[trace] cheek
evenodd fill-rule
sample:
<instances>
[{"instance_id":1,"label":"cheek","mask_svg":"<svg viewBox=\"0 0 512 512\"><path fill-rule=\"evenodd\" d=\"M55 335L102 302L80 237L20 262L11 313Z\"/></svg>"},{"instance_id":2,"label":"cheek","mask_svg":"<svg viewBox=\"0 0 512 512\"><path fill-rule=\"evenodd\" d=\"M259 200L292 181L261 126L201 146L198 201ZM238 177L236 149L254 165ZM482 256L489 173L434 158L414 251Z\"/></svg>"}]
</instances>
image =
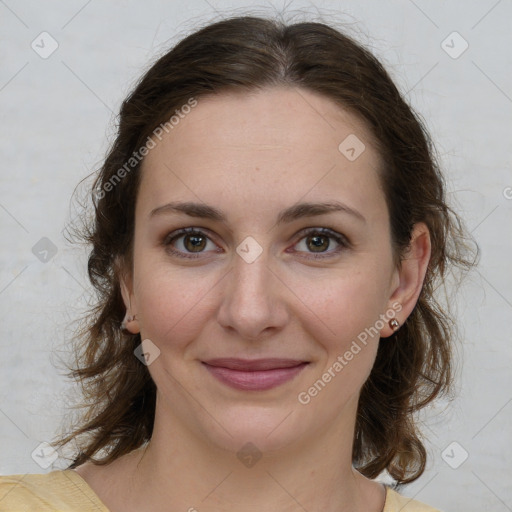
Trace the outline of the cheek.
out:
<instances>
[{"instance_id":1,"label":"cheek","mask_svg":"<svg viewBox=\"0 0 512 512\"><path fill-rule=\"evenodd\" d=\"M208 315L208 304L215 292L215 286L220 276L212 272L198 276L196 271L179 268L173 268L168 264L148 261L139 263L139 285L136 290L137 300L137 307L140 313L141 322L141 337L152 339L159 345L165 344L165 350L177 349L182 345L199 336Z\"/></svg>"},{"instance_id":2,"label":"cheek","mask_svg":"<svg viewBox=\"0 0 512 512\"><path fill-rule=\"evenodd\" d=\"M306 387L299 396L300 403L305 403L304 399L313 403L319 414L325 414L333 419L343 405L356 398L372 370L379 344L379 332L382 327L378 322L382 309L382 294L375 276L367 273L357 273L348 278L333 279L324 293L320 295L318 287L309 288L309 295L312 300L312 308L318 315L309 315L309 323L303 323L303 327L321 348L318 363L313 370Z\"/></svg>"},{"instance_id":3,"label":"cheek","mask_svg":"<svg viewBox=\"0 0 512 512\"><path fill-rule=\"evenodd\" d=\"M375 325L386 302L385 285L381 275L367 267L366 269L339 273L333 272L326 278L308 282L308 286L296 282L296 289L301 289L299 296L303 298L304 310L310 312L303 318L307 322L309 331L317 333L317 337L329 351L335 350L341 350L366 329Z\"/></svg>"},{"instance_id":4,"label":"cheek","mask_svg":"<svg viewBox=\"0 0 512 512\"><path fill-rule=\"evenodd\" d=\"M357 270L334 273L329 279L319 280L302 289L301 295L306 298L310 310L316 312L305 317L302 327L316 343L320 349L318 362L308 382L311 388L302 390L311 398L318 396L315 402L319 405L325 403L341 405L356 396L371 372L379 344L379 332L383 326L380 318L386 303L386 279L381 265L376 260Z\"/></svg>"}]
</instances>

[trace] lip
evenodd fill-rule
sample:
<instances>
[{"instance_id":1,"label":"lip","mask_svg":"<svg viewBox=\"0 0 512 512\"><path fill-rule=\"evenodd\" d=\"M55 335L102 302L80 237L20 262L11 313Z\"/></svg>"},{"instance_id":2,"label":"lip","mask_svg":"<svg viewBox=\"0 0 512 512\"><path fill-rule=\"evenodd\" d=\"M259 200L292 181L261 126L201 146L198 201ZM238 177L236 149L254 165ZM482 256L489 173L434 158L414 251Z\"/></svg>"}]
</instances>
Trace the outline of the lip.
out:
<instances>
[{"instance_id":1,"label":"lip","mask_svg":"<svg viewBox=\"0 0 512 512\"><path fill-rule=\"evenodd\" d=\"M290 380L303 370L309 363L301 360L281 359L276 358L268 359L247 360L232 358L220 358L201 362L206 368L216 379L231 387L239 390L256 391L260 391L270 389L278 386Z\"/></svg>"}]
</instances>

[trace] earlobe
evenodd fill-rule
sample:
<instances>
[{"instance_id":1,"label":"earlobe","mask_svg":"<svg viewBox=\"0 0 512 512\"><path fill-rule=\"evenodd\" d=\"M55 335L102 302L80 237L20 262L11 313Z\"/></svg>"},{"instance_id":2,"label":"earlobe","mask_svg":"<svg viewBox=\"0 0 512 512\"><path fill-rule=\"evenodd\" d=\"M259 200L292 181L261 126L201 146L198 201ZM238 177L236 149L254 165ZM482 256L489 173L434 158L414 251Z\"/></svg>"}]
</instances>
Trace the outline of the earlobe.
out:
<instances>
[{"instance_id":1,"label":"earlobe","mask_svg":"<svg viewBox=\"0 0 512 512\"><path fill-rule=\"evenodd\" d=\"M428 228L425 223L417 223L413 228L411 239L407 252L401 262L400 268L395 270L393 286L389 300L389 308L398 303L401 307L399 311L393 308L396 312L395 318L390 321L381 332L381 337L387 337L392 335L402 325L413 310L416 304L422 289L431 255L431 249L430 234ZM392 321L395 319L399 322L398 326Z\"/></svg>"},{"instance_id":2,"label":"earlobe","mask_svg":"<svg viewBox=\"0 0 512 512\"><path fill-rule=\"evenodd\" d=\"M137 334L141 331L138 324L137 315L129 315L129 313L127 310L125 317L122 322L120 327L121 331L125 334Z\"/></svg>"}]
</instances>

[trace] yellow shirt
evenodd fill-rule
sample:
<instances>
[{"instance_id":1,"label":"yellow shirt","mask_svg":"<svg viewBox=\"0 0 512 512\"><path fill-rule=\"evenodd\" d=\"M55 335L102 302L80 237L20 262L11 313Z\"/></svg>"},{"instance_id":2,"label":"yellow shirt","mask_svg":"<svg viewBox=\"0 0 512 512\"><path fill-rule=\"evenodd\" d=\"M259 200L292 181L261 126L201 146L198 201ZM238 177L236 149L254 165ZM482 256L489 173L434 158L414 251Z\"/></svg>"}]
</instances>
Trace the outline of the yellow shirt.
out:
<instances>
[{"instance_id":1,"label":"yellow shirt","mask_svg":"<svg viewBox=\"0 0 512 512\"><path fill-rule=\"evenodd\" d=\"M55 470L45 474L17 474L0 476L0 512L109 512L109 510L102 502L85 480L75 471L71 469ZM440 511L415 500L402 496L386 486L386 499L383 512L440 512Z\"/></svg>"}]
</instances>

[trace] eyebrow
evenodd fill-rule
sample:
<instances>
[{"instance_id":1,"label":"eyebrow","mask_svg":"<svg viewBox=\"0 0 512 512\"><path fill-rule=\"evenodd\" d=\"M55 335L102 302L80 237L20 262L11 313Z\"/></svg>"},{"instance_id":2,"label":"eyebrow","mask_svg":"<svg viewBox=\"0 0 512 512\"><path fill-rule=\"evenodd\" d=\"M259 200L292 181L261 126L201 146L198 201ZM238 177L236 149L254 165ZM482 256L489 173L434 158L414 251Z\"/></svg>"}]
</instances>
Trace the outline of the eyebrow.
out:
<instances>
[{"instance_id":1,"label":"eyebrow","mask_svg":"<svg viewBox=\"0 0 512 512\"><path fill-rule=\"evenodd\" d=\"M365 217L358 211L338 201L331 201L320 203L300 203L287 208L278 213L277 224L288 223L301 218L313 216L317 216L333 212L341 212L352 216L362 222L366 223ZM149 217L151 218L157 215L173 213L183 213L189 216L223 222L227 221L226 215L220 210L204 203L184 202L170 202L170 203L157 207L150 212Z\"/></svg>"}]
</instances>

